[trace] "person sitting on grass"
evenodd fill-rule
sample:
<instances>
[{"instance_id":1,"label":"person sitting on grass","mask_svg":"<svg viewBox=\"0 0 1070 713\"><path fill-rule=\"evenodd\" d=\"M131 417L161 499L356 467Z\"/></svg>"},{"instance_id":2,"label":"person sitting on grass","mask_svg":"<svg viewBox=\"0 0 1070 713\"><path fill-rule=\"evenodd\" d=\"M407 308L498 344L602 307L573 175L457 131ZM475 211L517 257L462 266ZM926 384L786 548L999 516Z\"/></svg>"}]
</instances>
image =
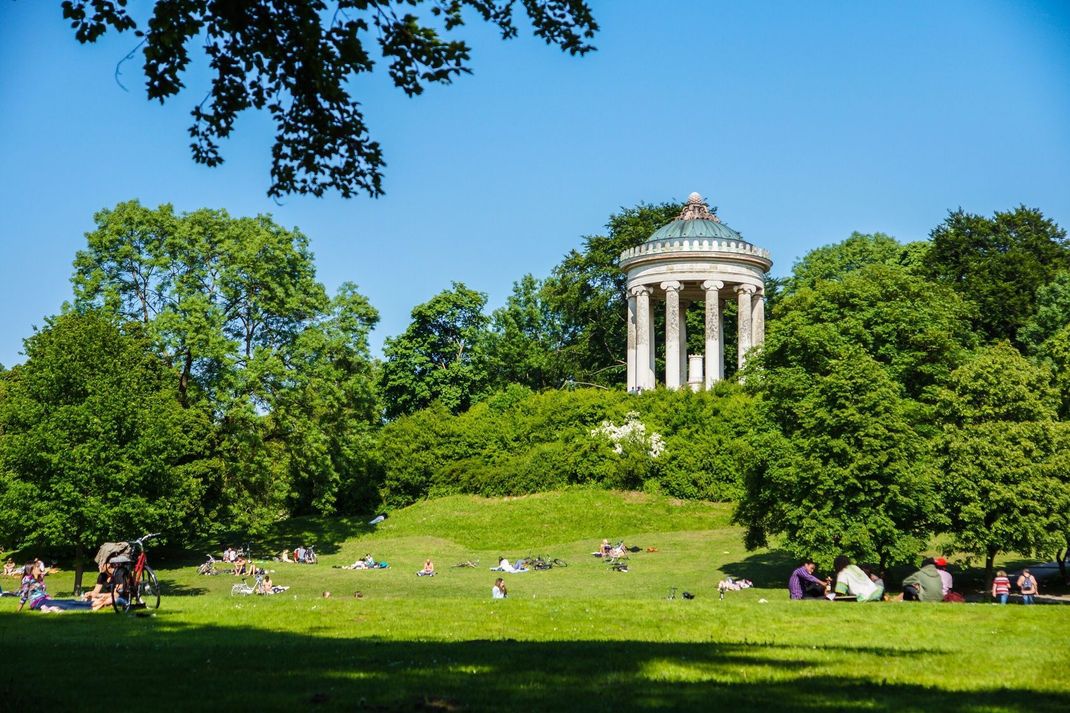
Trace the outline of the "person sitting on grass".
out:
<instances>
[{"instance_id":1,"label":"person sitting on grass","mask_svg":"<svg viewBox=\"0 0 1070 713\"><path fill-rule=\"evenodd\" d=\"M829 590L831 580L821 580L813 574L817 566L812 559L807 559L789 576L788 585L790 600L799 600L811 598L824 598Z\"/></svg>"},{"instance_id":2,"label":"person sitting on grass","mask_svg":"<svg viewBox=\"0 0 1070 713\"><path fill-rule=\"evenodd\" d=\"M507 598L507 589L503 579L499 577L496 580L492 588L492 599L502 599Z\"/></svg>"},{"instance_id":3,"label":"person sitting on grass","mask_svg":"<svg viewBox=\"0 0 1070 713\"><path fill-rule=\"evenodd\" d=\"M278 586L273 584L270 575L265 574L258 586L256 593L263 595L272 595L287 591L290 587L286 586Z\"/></svg>"},{"instance_id":4,"label":"person sitting on grass","mask_svg":"<svg viewBox=\"0 0 1070 713\"><path fill-rule=\"evenodd\" d=\"M4 565L3 572L3 576L17 576L17 567L14 559L9 557L6 561Z\"/></svg>"},{"instance_id":5,"label":"person sitting on grass","mask_svg":"<svg viewBox=\"0 0 1070 713\"><path fill-rule=\"evenodd\" d=\"M834 568L836 575L835 592L839 595L855 596L856 601L881 601L884 593L883 586L879 586L859 567L851 562L847 555L839 555L834 562Z\"/></svg>"},{"instance_id":6,"label":"person sitting on grass","mask_svg":"<svg viewBox=\"0 0 1070 713\"><path fill-rule=\"evenodd\" d=\"M603 557L608 557L612 548L612 547L608 538L604 538L600 544L598 552L595 553L596 556Z\"/></svg>"},{"instance_id":7,"label":"person sitting on grass","mask_svg":"<svg viewBox=\"0 0 1070 713\"><path fill-rule=\"evenodd\" d=\"M934 558L934 563L942 582L942 594L944 598L952 591L953 585L953 577L947 569L947 560L943 556Z\"/></svg>"},{"instance_id":8,"label":"person sitting on grass","mask_svg":"<svg viewBox=\"0 0 1070 713\"><path fill-rule=\"evenodd\" d=\"M435 571L433 563L431 559L426 559L423 569L417 572L417 576L435 576Z\"/></svg>"},{"instance_id":9,"label":"person sitting on grass","mask_svg":"<svg viewBox=\"0 0 1070 713\"><path fill-rule=\"evenodd\" d=\"M117 565L113 561L108 561L105 565L101 567L94 588L82 595L83 600L88 601L94 611L103 609L112 603L112 579Z\"/></svg>"},{"instance_id":10,"label":"person sitting on grass","mask_svg":"<svg viewBox=\"0 0 1070 713\"><path fill-rule=\"evenodd\" d=\"M902 600L907 601L938 602L943 601L943 581L936 566L933 558L927 558L922 561L921 568L903 580L903 591Z\"/></svg>"}]
</instances>

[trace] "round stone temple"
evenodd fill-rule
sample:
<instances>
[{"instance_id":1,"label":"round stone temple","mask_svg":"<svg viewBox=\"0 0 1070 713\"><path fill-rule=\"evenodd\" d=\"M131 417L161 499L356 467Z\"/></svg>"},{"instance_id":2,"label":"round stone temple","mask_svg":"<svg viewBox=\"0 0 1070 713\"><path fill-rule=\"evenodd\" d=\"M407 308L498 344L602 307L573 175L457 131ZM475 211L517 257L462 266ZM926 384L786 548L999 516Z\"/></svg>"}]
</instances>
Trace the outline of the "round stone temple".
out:
<instances>
[{"instance_id":1,"label":"round stone temple","mask_svg":"<svg viewBox=\"0 0 1070 713\"><path fill-rule=\"evenodd\" d=\"M737 366L742 368L750 350L761 346L764 340L764 298L765 276L772 264L769 252L743 239L740 234L720 221L699 193L692 191L677 218L656 230L645 242L620 254L619 265L627 275L628 310L627 386L630 393L657 387L655 342L664 341L665 387L672 389L687 387L693 389L710 388L725 376L723 326L725 303L735 302L737 314ZM687 348L687 305L703 303L705 353L689 354ZM660 301L665 305L665 336L655 335L654 315Z\"/></svg>"}]
</instances>

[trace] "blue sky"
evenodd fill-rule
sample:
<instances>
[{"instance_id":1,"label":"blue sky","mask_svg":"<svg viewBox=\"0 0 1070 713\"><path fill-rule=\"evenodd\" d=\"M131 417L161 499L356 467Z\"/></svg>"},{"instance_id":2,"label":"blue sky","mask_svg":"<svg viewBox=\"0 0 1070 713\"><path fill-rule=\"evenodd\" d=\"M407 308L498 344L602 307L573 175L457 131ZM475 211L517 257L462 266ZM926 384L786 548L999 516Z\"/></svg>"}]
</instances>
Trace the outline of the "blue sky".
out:
<instances>
[{"instance_id":1,"label":"blue sky","mask_svg":"<svg viewBox=\"0 0 1070 713\"><path fill-rule=\"evenodd\" d=\"M372 345L405 329L411 308L457 280L488 294L491 306L499 306L524 272L543 277L585 235L599 233L611 212L643 201L682 200L697 190L718 207L723 220L774 255L774 274L785 274L808 249L844 239L852 230L888 232L903 241L923 238L955 207L986 214L1025 203L1070 228L1070 2L723 2L712 0L595 0L599 51L584 58L571 58L529 37L502 43L491 30L472 23L463 33L473 47L474 74L410 100L380 76L360 79L355 88L388 161L384 199L291 197L277 203L266 197L272 126L264 116L247 113L224 148L225 166L212 170L193 164L187 148L188 112L208 88L202 64L186 79L189 90L162 107L145 100L139 56L121 68L125 92L113 77L116 65L136 44L134 37L110 35L94 46L79 46L61 17L59 0L0 0L0 256L0 364L19 363L22 341L70 296L71 263L97 210L134 197L151 206L170 201L180 210L219 206L238 216L265 212L310 236L320 279L330 288L354 280L383 315Z\"/></svg>"}]
</instances>

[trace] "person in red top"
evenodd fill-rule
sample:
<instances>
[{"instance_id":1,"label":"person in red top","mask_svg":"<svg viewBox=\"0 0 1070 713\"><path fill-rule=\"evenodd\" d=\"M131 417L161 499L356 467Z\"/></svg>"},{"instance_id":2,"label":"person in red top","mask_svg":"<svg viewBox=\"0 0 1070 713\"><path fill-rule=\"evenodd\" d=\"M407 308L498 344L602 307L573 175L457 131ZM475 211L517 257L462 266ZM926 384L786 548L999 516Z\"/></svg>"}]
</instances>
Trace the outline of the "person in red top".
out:
<instances>
[{"instance_id":1,"label":"person in red top","mask_svg":"<svg viewBox=\"0 0 1070 713\"><path fill-rule=\"evenodd\" d=\"M993 581L992 594L993 598L998 598L1000 604L1007 604L1010 588L1010 581L1004 570L998 570L997 575Z\"/></svg>"}]
</instances>

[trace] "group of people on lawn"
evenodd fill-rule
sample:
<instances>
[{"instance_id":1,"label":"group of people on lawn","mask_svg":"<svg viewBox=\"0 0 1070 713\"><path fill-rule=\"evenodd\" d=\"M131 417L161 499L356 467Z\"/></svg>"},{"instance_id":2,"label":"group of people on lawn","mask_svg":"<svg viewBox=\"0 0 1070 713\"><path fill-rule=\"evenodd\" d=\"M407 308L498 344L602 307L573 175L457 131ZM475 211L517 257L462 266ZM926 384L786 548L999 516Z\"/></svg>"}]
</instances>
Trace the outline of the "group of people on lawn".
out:
<instances>
[{"instance_id":1,"label":"group of people on lawn","mask_svg":"<svg viewBox=\"0 0 1070 713\"><path fill-rule=\"evenodd\" d=\"M902 594L895 597L886 594L883 579L877 571L854 564L847 556L841 555L834 560L835 577L821 579L814 574L817 565L809 558L793 571L788 581L790 599L823 598L834 600L875 601L888 600L934 602L963 602L965 597L953 590L953 577L947 568L947 561L944 557L926 558L919 569L902 580ZM1026 568L1017 579L1017 586L1023 596L1023 603L1032 604L1039 589L1035 578ZM1011 583L1004 570L1000 569L993 583L992 596L1003 604L1007 603Z\"/></svg>"}]
</instances>

